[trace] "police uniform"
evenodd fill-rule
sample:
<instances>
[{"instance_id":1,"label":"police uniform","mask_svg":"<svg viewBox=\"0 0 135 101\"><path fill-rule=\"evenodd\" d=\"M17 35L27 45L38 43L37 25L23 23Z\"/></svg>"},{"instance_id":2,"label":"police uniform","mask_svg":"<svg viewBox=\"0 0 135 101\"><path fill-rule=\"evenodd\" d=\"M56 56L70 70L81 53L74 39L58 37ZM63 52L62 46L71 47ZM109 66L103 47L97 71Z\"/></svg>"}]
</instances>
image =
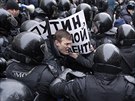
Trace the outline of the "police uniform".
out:
<instances>
[{"instance_id":1,"label":"police uniform","mask_svg":"<svg viewBox=\"0 0 135 101\"><path fill-rule=\"evenodd\" d=\"M6 74L7 78L10 78L15 79L22 82L28 86L35 94L36 91L39 95L38 100L41 101L53 101L57 100L55 99L50 95L49 90L49 88L48 90L50 84L54 78L53 74L50 71L47 67L48 66L42 65L37 66L25 64L23 63L19 63L16 61L12 61L9 65L6 70Z\"/></svg>"},{"instance_id":2,"label":"police uniform","mask_svg":"<svg viewBox=\"0 0 135 101\"><path fill-rule=\"evenodd\" d=\"M65 97L71 101L135 101L135 78L134 78L130 76L125 76L121 75L121 70L122 70L120 66L121 59L121 55L119 50L115 45L111 44L103 44L97 48L94 57L94 63L93 68L94 74L92 75L83 76L83 77L77 79L73 79L67 82L65 81L67 80L66 77L71 71L70 69L65 70L60 76L51 83L50 90L53 95L57 97L61 96L62 98L63 96Z\"/></svg>"},{"instance_id":3,"label":"police uniform","mask_svg":"<svg viewBox=\"0 0 135 101\"><path fill-rule=\"evenodd\" d=\"M68 82L57 83L56 85L51 88L51 92L53 92L52 94L56 96L65 96L72 101L126 101L135 101L135 93L134 91L135 87L133 83L129 82L129 81L132 81L127 79L123 76L108 75L107 79L106 77L105 74L97 73L94 75L89 75L85 77L78 79L72 80ZM135 84L135 82L133 79L132 82L133 80Z\"/></svg>"}]
</instances>

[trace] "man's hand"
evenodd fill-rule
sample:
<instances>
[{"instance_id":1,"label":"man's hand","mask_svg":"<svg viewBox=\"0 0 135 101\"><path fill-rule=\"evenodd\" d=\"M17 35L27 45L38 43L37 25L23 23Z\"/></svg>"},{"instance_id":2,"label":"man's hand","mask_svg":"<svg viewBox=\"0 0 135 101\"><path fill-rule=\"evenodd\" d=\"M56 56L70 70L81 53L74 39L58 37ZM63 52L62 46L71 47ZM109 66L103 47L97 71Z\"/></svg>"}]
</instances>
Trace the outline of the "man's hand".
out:
<instances>
[{"instance_id":1,"label":"man's hand","mask_svg":"<svg viewBox=\"0 0 135 101\"><path fill-rule=\"evenodd\" d=\"M74 58L75 59L78 57L79 53L76 53L72 52L68 55Z\"/></svg>"},{"instance_id":2,"label":"man's hand","mask_svg":"<svg viewBox=\"0 0 135 101\"><path fill-rule=\"evenodd\" d=\"M59 78L63 80L66 80L66 77L68 73L72 72L73 71L69 68L66 68L63 73L59 75Z\"/></svg>"},{"instance_id":3,"label":"man's hand","mask_svg":"<svg viewBox=\"0 0 135 101\"><path fill-rule=\"evenodd\" d=\"M72 71L70 68L66 68L62 73L63 74L61 74L49 85L52 86L53 86L58 83L66 80L66 77L69 72L73 72Z\"/></svg>"}]
</instances>

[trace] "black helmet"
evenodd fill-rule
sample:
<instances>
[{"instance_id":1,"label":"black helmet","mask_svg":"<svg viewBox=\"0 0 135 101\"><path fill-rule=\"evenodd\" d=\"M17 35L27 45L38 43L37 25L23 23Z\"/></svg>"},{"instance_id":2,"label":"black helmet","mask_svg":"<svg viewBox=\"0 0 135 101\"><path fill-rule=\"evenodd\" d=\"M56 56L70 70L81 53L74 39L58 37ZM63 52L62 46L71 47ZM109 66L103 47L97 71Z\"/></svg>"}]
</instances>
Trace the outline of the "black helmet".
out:
<instances>
[{"instance_id":1,"label":"black helmet","mask_svg":"<svg viewBox=\"0 0 135 101\"><path fill-rule=\"evenodd\" d=\"M44 39L39 35L33 32L23 32L19 34L14 38L14 39L11 45L12 50L20 55L20 57L23 56L21 57L25 57L26 60L22 61L24 60L21 61L20 59L21 62L29 63L33 62L31 63L41 63L41 62L43 58L43 54L40 48L40 46L44 43Z\"/></svg>"},{"instance_id":2,"label":"black helmet","mask_svg":"<svg viewBox=\"0 0 135 101\"><path fill-rule=\"evenodd\" d=\"M94 17L98 12L98 10L97 6L92 6L93 16Z\"/></svg>"},{"instance_id":3,"label":"black helmet","mask_svg":"<svg viewBox=\"0 0 135 101\"><path fill-rule=\"evenodd\" d=\"M0 8L0 28L3 30L9 31L11 28L17 26L18 22L17 21L9 12L2 8Z\"/></svg>"},{"instance_id":4,"label":"black helmet","mask_svg":"<svg viewBox=\"0 0 135 101\"><path fill-rule=\"evenodd\" d=\"M39 24L39 22L35 20L28 20L24 21L21 25L20 30L22 33L23 31L27 31L32 27L37 24Z\"/></svg>"},{"instance_id":5,"label":"black helmet","mask_svg":"<svg viewBox=\"0 0 135 101\"><path fill-rule=\"evenodd\" d=\"M69 11L70 9L71 4L69 0L59 0L58 7L60 11Z\"/></svg>"},{"instance_id":6,"label":"black helmet","mask_svg":"<svg viewBox=\"0 0 135 101\"><path fill-rule=\"evenodd\" d=\"M127 9L132 10L134 10L135 8L135 2L132 0L130 1L129 1L127 5Z\"/></svg>"},{"instance_id":7,"label":"black helmet","mask_svg":"<svg viewBox=\"0 0 135 101\"><path fill-rule=\"evenodd\" d=\"M93 24L92 22L93 26L91 27L95 28L96 25L97 30L98 31L94 33L103 33L109 31L112 27L113 22L111 17L108 13L102 12L97 14L96 14L93 20Z\"/></svg>"},{"instance_id":8,"label":"black helmet","mask_svg":"<svg viewBox=\"0 0 135 101\"><path fill-rule=\"evenodd\" d=\"M114 45L109 43L105 44L103 44L99 46L96 50L94 57L94 62L96 65L100 65L98 67L94 67L95 70L102 72L108 72L111 73L109 72L117 73L115 72L120 72L121 68L118 66L120 66L121 58L120 52L118 48Z\"/></svg>"},{"instance_id":9,"label":"black helmet","mask_svg":"<svg viewBox=\"0 0 135 101\"><path fill-rule=\"evenodd\" d=\"M133 27L131 25L127 24L122 24L124 25L119 26L117 30L116 38L118 42L119 45L124 46L132 46L130 45L135 44L135 31Z\"/></svg>"},{"instance_id":10,"label":"black helmet","mask_svg":"<svg viewBox=\"0 0 135 101\"><path fill-rule=\"evenodd\" d=\"M57 8L57 4L55 0L41 0L40 3L39 7L46 13L48 17L52 17L53 14Z\"/></svg>"},{"instance_id":11,"label":"black helmet","mask_svg":"<svg viewBox=\"0 0 135 101\"><path fill-rule=\"evenodd\" d=\"M96 4L97 7L99 12L105 12L108 8L108 0L98 0Z\"/></svg>"},{"instance_id":12,"label":"black helmet","mask_svg":"<svg viewBox=\"0 0 135 101\"><path fill-rule=\"evenodd\" d=\"M76 12L78 12L82 10L84 11L84 13L86 21L90 21L90 20L92 17L92 9L90 5L86 3L82 3L78 5L76 9Z\"/></svg>"},{"instance_id":13,"label":"black helmet","mask_svg":"<svg viewBox=\"0 0 135 101\"><path fill-rule=\"evenodd\" d=\"M0 100L3 101L33 101L34 99L33 95L30 89L24 84L16 80L5 78L1 78L0 81Z\"/></svg>"},{"instance_id":14,"label":"black helmet","mask_svg":"<svg viewBox=\"0 0 135 101\"><path fill-rule=\"evenodd\" d=\"M91 5L95 5L96 1L94 0L83 0L83 2L88 4Z\"/></svg>"},{"instance_id":15,"label":"black helmet","mask_svg":"<svg viewBox=\"0 0 135 101\"><path fill-rule=\"evenodd\" d=\"M42 9L38 7L39 8L36 8L34 13L36 14L34 15L38 15L34 17L33 20L40 22L44 21L46 16L47 16L43 9Z\"/></svg>"}]
</instances>

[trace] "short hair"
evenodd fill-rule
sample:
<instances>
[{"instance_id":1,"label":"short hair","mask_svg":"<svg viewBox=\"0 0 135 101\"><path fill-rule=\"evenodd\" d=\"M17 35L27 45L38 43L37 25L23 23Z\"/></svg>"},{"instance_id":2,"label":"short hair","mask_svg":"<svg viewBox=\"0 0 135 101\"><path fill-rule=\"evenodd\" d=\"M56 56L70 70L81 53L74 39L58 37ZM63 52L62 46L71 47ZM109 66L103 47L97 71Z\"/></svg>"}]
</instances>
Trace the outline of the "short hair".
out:
<instances>
[{"instance_id":1,"label":"short hair","mask_svg":"<svg viewBox=\"0 0 135 101\"><path fill-rule=\"evenodd\" d=\"M64 29L59 29L61 30L57 30L54 36L54 39L60 41L61 41L62 38L66 38L67 39L72 40L72 36L69 32Z\"/></svg>"},{"instance_id":2,"label":"short hair","mask_svg":"<svg viewBox=\"0 0 135 101\"><path fill-rule=\"evenodd\" d=\"M5 6L6 10L12 9L19 10L19 6L17 2L14 0L8 0Z\"/></svg>"}]
</instances>

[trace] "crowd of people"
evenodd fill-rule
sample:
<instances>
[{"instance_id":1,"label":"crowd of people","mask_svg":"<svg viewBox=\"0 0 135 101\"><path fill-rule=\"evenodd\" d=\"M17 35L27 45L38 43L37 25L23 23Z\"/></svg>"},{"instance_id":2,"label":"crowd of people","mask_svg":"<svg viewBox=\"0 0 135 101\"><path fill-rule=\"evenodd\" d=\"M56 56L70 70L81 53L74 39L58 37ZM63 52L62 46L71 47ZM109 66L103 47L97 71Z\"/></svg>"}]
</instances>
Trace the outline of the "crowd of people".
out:
<instances>
[{"instance_id":1,"label":"crowd of people","mask_svg":"<svg viewBox=\"0 0 135 101\"><path fill-rule=\"evenodd\" d=\"M0 100L3 101L135 101L135 0L0 0ZM70 51L72 47L73 39L71 33L65 29L59 29L53 34L48 34L47 38L45 39L40 35L36 33L28 30L35 25L46 20L46 24L49 24L48 20L57 19L63 19L83 10L87 26L88 33L90 38L90 52L86 54L83 54Z\"/></svg>"}]
</instances>

